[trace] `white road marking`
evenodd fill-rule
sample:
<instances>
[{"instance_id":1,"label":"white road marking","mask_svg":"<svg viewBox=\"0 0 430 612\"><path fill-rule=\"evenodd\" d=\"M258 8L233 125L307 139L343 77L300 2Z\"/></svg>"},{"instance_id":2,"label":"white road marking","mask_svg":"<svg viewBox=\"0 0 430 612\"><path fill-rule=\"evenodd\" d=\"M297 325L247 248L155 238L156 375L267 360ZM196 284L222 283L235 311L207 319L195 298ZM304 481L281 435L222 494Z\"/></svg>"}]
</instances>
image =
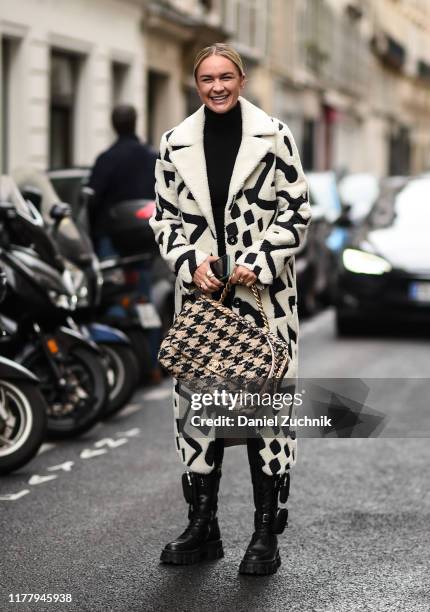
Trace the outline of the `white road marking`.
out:
<instances>
[{"instance_id":1,"label":"white road marking","mask_svg":"<svg viewBox=\"0 0 430 612\"><path fill-rule=\"evenodd\" d=\"M115 440L111 438L103 438L95 443L94 445L97 449L103 446L107 446L109 448L115 448L124 444L128 443L128 439L124 438L120 438L116 440Z\"/></svg>"},{"instance_id":2,"label":"white road marking","mask_svg":"<svg viewBox=\"0 0 430 612\"><path fill-rule=\"evenodd\" d=\"M11 494L0 495L0 501L15 501L19 499L29 493L30 493L30 490L26 489L27 490L22 490L17 493Z\"/></svg>"},{"instance_id":3,"label":"white road marking","mask_svg":"<svg viewBox=\"0 0 430 612\"><path fill-rule=\"evenodd\" d=\"M141 429L137 427L135 428L134 428L124 432L117 432L117 435L121 435L129 437L139 436Z\"/></svg>"},{"instance_id":4,"label":"white road marking","mask_svg":"<svg viewBox=\"0 0 430 612\"><path fill-rule=\"evenodd\" d=\"M95 449L85 448L80 454L80 459L90 459L108 453L107 449L99 447L106 446L111 450L128 443L130 438L140 434L140 428L136 427L123 432L118 432L114 435L122 435L127 437L115 438L103 438L94 443ZM28 481L28 485L35 486L58 478L58 475L46 475L42 476L38 474L33 474ZM57 471L70 472L76 462L70 460L56 465L47 467L46 471ZM0 495L0 501L15 501L28 494L30 490L26 489L16 493L12 493ZM55 445L46 444L44 450L48 450Z\"/></svg>"},{"instance_id":5,"label":"white road marking","mask_svg":"<svg viewBox=\"0 0 430 612\"><path fill-rule=\"evenodd\" d=\"M80 454L80 458L85 459L90 459L96 456L103 455L101 454L106 454L108 451L105 449L94 450L92 449L84 449Z\"/></svg>"},{"instance_id":6,"label":"white road marking","mask_svg":"<svg viewBox=\"0 0 430 612\"><path fill-rule=\"evenodd\" d=\"M71 461L67 461L63 463L55 466L48 467L47 470L49 471L62 470L68 472L70 472L75 462Z\"/></svg>"},{"instance_id":7,"label":"white road marking","mask_svg":"<svg viewBox=\"0 0 430 612\"><path fill-rule=\"evenodd\" d=\"M58 476L57 475L45 476L40 476L36 474L29 479L28 484L33 486L41 484L58 478Z\"/></svg>"}]
</instances>

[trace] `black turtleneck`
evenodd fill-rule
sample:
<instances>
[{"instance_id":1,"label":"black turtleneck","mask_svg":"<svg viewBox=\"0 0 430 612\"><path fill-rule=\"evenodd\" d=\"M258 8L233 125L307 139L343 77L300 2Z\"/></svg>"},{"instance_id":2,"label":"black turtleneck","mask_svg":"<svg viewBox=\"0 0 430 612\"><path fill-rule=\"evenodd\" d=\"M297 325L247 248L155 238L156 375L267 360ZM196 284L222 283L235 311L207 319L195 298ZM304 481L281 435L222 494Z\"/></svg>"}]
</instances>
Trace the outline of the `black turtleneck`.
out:
<instances>
[{"instance_id":1,"label":"black turtleneck","mask_svg":"<svg viewBox=\"0 0 430 612\"><path fill-rule=\"evenodd\" d=\"M218 256L225 255L225 229L224 214L227 203L230 182L236 158L242 140L242 120L240 103L238 102L228 113L215 113L205 105L204 144L204 150L206 162L207 175L218 244Z\"/></svg>"}]
</instances>

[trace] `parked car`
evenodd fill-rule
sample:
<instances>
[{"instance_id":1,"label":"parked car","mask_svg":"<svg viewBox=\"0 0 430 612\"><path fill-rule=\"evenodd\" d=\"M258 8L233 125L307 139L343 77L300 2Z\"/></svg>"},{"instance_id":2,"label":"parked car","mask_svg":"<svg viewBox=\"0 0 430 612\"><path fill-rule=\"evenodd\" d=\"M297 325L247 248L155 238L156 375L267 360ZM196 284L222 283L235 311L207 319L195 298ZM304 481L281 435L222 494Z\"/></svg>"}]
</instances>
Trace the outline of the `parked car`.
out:
<instances>
[{"instance_id":1,"label":"parked car","mask_svg":"<svg viewBox=\"0 0 430 612\"><path fill-rule=\"evenodd\" d=\"M308 241L312 246L306 254L306 264L313 271L312 282L303 285L299 272L298 278L299 292L303 297L305 313L311 314L317 305L318 301L327 305L333 303L336 278L336 259L349 234L349 227L344 227L342 215L343 211L337 187L336 176L332 170L324 172L310 172L306 174L308 180L313 216L308 235Z\"/></svg>"},{"instance_id":2,"label":"parked car","mask_svg":"<svg viewBox=\"0 0 430 612\"><path fill-rule=\"evenodd\" d=\"M407 180L399 176L382 182L380 196L366 218L362 227L358 229L341 253L338 264L338 281L336 301L336 314L337 330L339 334L353 333L379 321L421 320L428 324L430 320L430 257L429 240L430 214L430 174Z\"/></svg>"},{"instance_id":3,"label":"parked car","mask_svg":"<svg viewBox=\"0 0 430 612\"><path fill-rule=\"evenodd\" d=\"M331 226L320 207L312 204L313 196L311 191L310 198L312 206L312 221L309 227L304 244L295 257L296 274L298 293L298 311L300 316L313 314L317 309L320 301L325 299L329 284L330 253L326 243L331 230Z\"/></svg>"}]
</instances>

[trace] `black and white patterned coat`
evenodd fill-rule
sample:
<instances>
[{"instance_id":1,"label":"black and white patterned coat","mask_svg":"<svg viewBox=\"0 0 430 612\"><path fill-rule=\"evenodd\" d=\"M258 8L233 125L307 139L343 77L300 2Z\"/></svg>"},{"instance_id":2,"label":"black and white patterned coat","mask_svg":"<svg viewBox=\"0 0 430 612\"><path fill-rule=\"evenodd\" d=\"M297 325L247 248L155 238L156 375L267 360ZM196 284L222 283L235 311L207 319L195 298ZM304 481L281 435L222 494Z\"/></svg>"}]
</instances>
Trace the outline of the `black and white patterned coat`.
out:
<instances>
[{"instance_id":1,"label":"black and white patterned coat","mask_svg":"<svg viewBox=\"0 0 430 612\"><path fill-rule=\"evenodd\" d=\"M288 127L240 96L242 116L242 138L231 180L225 214L225 235L226 251L234 262L252 270L257 274L264 309L272 331L288 343L290 359L287 377L297 377L298 337L298 322L294 255L302 246L311 216L307 186L296 145ZM192 278L194 271L210 254L217 255L217 243L206 170L203 140L204 124L204 105L162 137L156 169L156 184L157 204L155 214L150 222L160 248L161 255L176 274L175 312L181 311L184 296L194 288ZM189 395L177 382L174 391L174 412L177 449L185 465L193 471L207 473L213 469L213 446L210 435L197 439L179 433L181 421L189 411ZM268 474L282 474L296 462L296 441L289 436L276 439L274 434L261 439L262 470ZM236 285L232 302L232 310L260 327L262 323L253 295L248 288Z\"/></svg>"}]
</instances>

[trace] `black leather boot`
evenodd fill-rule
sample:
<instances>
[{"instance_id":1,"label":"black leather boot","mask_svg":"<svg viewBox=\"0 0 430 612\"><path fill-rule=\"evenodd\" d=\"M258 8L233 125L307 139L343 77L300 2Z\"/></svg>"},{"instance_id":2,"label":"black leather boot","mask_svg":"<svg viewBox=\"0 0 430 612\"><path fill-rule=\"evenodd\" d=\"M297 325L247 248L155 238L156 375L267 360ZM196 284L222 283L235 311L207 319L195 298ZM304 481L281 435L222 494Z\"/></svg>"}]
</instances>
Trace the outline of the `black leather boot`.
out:
<instances>
[{"instance_id":1,"label":"black leather boot","mask_svg":"<svg viewBox=\"0 0 430 612\"><path fill-rule=\"evenodd\" d=\"M218 521L216 517L217 507L217 498L221 473L220 469L215 468L213 472L207 475L190 472L183 473L182 481L185 500L189 503L189 524L183 533L175 540L167 544L161 554L161 562L181 565L192 564L204 560L214 560L224 556Z\"/></svg>"},{"instance_id":2,"label":"black leather boot","mask_svg":"<svg viewBox=\"0 0 430 612\"><path fill-rule=\"evenodd\" d=\"M289 473L279 476L268 476L259 469L252 474L255 509L254 522L255 529L239 569L240 574L268 575L275 573L281 564L278 546L277 535L282 533L287 525L288 513L287 509L278 509L278 495L283 503L287 501L289 490Z\"/></svg>"}]
</instances>

